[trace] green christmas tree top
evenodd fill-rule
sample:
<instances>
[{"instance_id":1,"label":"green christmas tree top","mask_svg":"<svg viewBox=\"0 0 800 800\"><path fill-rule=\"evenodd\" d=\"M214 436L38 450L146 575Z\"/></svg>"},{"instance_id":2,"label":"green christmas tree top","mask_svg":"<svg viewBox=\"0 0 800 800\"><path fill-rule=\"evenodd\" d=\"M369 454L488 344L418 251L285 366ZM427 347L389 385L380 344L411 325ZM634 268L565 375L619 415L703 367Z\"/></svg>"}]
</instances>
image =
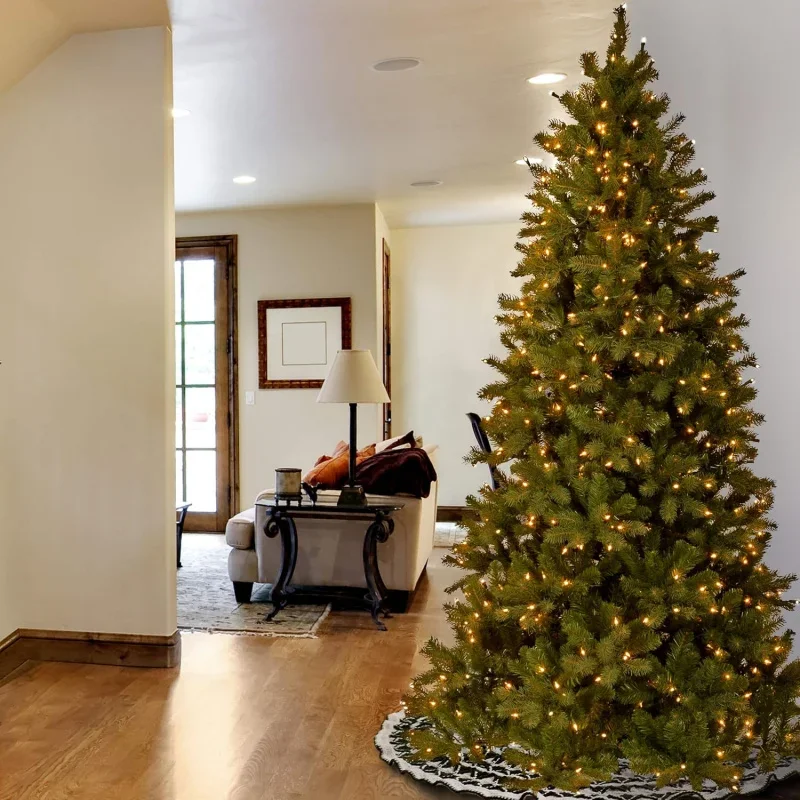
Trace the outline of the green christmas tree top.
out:
<instances>
[{"instance_id":1,"label":"green christmas tree top","mask_svg":"<svg viewBox=\"0 0 800 800\"><path fill-rule=\"evenodd\" d=\"M478 514L449 560L467 572L454 588L464 592L447 610L456 636L452 647L433 640L425 647L432 668L414 681L407 702L409 713L429 719L430 727L409 735L413 750L424 760L446 755L457 761L464 747L479 761L490 748L506 747L505 757L531 771L530 789L550 784L572 791L615 773L623 756L637 773L656 775L661 785L685 778L736 787L742 762L757 747L761 766L768 770L779 756L798 753L800 730L796 720L800 664L788 661L792 632L781 633L783 596L793 578L772 571L762 560L774 526L768 519L773 484L749 469L757 454L755 428L763 419L750 408L756 392L742 371L757 364L741 335L748 321L735 310L737 272L721 276L716 270L717 254L701 247L701 238L716 230L717 218L697 213L712 197L702 170L691 168L694 145L680 130L683 116L667 117L669 98L650 89L658 74L644 46L631 59L625 55L629 35L624 8L620 8L604 64L592 53L581 57L586 83L558 98L572 122L555 121L534 140L555 158L555 167L531 166L535 182L520 239L521 294L501 297L499 321L506 357L487 359L500 375L480 395L494 404L485 426L496 447L490 457L474 450L469 460L505 467L506 480L469 501Z\"/></svg>"}]
</instances>

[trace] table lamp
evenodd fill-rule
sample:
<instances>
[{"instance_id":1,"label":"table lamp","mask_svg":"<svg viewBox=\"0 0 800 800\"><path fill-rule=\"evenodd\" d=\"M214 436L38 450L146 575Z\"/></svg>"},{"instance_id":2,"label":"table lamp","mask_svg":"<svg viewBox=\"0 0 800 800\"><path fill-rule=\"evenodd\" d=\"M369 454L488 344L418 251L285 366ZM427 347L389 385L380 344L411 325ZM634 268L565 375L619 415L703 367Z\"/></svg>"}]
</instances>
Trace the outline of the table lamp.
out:
<instances>
[{"instance_id":1,"label":"table lamp","mask_svg":"<svg viewBox=\"0 0 800 800\"><path fill-rule=\"evenodd\" d=\"M366 505L366 498L363 487L355 485L357 426L357 403L383 404L391 401L384 386L371 352L367 350L340 350L337 354L317 398L318 403L348 403L350 410L349 466L347 486L341 492L338 504L355 506Z\"/></svg>"}]
</instances>

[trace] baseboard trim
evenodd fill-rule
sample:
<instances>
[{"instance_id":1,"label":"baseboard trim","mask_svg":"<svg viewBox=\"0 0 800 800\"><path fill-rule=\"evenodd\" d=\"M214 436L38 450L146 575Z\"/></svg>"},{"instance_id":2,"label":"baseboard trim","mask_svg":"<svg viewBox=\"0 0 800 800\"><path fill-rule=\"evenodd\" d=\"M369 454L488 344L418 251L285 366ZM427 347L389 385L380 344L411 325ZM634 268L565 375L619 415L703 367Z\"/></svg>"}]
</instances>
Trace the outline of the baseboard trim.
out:
<instances>
[{"instance_id":1,"label":"baseboard trim","mask_svg":"<svg viewBox=\"0 0 800 800\"><path fill-rule=\"evenodd\" d=\"M464 506L438 506L437 511L437 522L460 522L466 519L473 518L477 519L477 514L474 510Z\"/></svg>"},{"instance_id":2,"label":"baseboard trim","mask_svg":"<svg viewBox=\"0 0 800 800\"><path fill-rule=\"evenodd\" d=\"M0 643L0 680L9 675L27 661L82 663L98 665L125 666L148 668L173 668L179 666L181 653L181 639L178 630L168 636L138 635L28 629L19 629Z\"/></svg>"},{"instance_id":3,"label":"baseboard trim","mask_svg":"<svg viewBox=\"0 0 800 800\"><path fill-rule=\"evenodd\" d=\"M24 651L24 647L20 646L20 641L19 632L15 631L1 641L0 642L0 682L15 671L28 659Z\"/></svg>"}]
</instances>

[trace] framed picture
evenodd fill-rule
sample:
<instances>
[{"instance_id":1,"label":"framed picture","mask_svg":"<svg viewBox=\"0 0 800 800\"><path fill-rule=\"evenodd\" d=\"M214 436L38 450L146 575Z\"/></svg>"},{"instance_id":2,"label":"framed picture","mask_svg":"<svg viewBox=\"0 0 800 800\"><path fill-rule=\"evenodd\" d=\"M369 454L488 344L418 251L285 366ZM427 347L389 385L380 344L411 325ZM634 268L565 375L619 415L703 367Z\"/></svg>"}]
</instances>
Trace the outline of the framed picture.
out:
<instances>
[{"instance_id":1,"label":"framed picture","mask_svg":"<svg viewBox=\"0 0 800 800\"><path fill-rule=\"evenodd\" d=\"M351 349L351 298L324 298L322 299L264 300L258 302L259 362L259 389L273 389L320 388L338 350Z\"/></svg>"}]
</instances>

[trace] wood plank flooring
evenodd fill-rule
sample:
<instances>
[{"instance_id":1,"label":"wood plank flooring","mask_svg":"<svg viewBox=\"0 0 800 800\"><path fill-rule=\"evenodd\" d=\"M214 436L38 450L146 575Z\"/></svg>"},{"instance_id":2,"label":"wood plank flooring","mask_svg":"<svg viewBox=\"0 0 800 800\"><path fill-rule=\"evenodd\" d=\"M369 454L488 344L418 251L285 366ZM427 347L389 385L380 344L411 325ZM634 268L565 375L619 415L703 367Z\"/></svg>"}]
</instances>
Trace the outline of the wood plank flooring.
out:
<instances>
[{"instance_id":1,"label":"wood plank flooring","mask_svg":"<svg viewBox=\"0 0 800 800\"><path fill-rule=\"evenodd\" d=\"M0 686L0 800L443 800L458 797L448 791L424 787L381 762L371 740L388 712L395 711L411 677L424 665L418 650L431 634L449 640L449 630L441 607L455 573L437 562L443 551L438 549L409 614L389 619L390 631L379 633L366 613L333 613L316 640L196 634L184 635L181 670L154 670L52 663L31 665ZM779 784L763 795L778 800L800 800L800 782Z\"/></svg>"},{"instance_id":2,"label":"wood plank flooring","mask_svg":"<svg viewBox=\"0 0 800 800\"><path fill-rule=\"evenodd\" d=\"M0 800L245 800L355 800L456 797L449 792L422 787L381 762L372 740L387 713L396 710L412 675L424 665L418 650L430 635L450 638L442 607L455 574L437 561L444 551L437 550L410 612L387 621L389 632L376 631L367 612L333 612L316 640L184 633L182 664L179 670L152 670L54 663L31 664L0 686Z\"/></svg>"}]
</instances>

